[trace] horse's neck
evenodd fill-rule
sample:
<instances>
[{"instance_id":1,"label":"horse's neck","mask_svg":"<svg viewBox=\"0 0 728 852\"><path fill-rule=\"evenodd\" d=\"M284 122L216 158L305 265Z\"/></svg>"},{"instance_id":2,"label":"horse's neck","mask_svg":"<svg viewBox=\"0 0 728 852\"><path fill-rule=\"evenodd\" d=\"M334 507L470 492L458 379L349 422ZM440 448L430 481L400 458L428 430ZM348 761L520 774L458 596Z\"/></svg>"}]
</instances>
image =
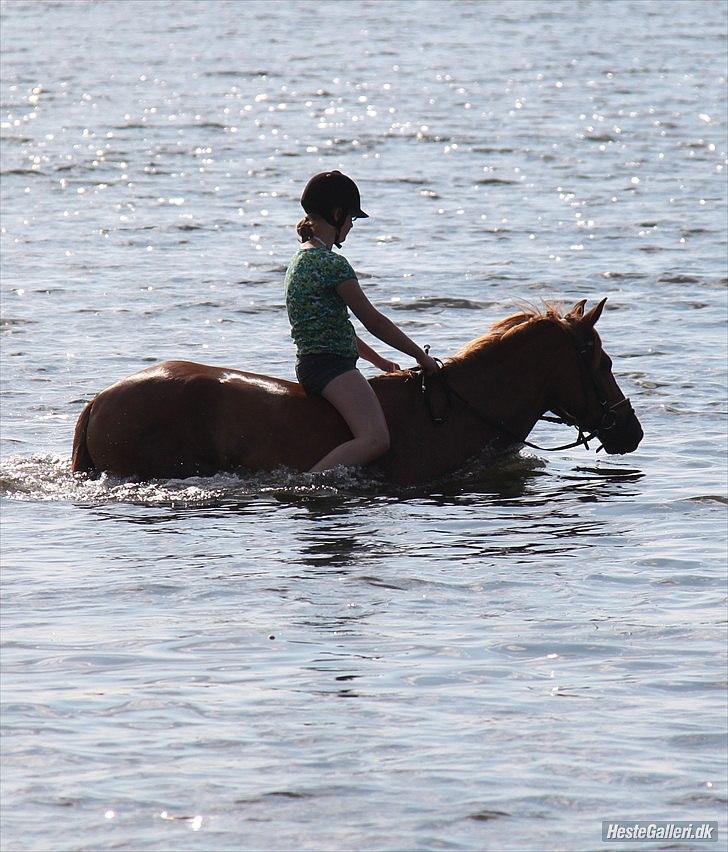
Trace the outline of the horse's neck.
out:
<instances>
[{"instance_id":1,"label":"horse's neck","mask_svg":"<svg viewBox=\"0 0 728 852\"><path fill-rule=\"evenodd\" d=\"M552 323L534 323L534 324L503 339L488 344L481 350L446 366L447 375L453 387L477 409L490 419L498 420L514 433L526 437L547 408L548 392L556 365L559 331Z\"/></svg>"}]
</instances>

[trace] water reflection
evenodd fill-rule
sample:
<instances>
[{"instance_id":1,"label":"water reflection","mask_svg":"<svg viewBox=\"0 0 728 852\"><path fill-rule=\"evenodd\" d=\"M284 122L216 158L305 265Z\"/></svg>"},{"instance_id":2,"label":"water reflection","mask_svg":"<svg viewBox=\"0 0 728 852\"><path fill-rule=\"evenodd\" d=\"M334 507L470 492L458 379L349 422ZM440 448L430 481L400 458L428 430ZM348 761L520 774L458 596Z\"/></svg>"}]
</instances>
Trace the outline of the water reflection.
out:
<instances>
[{"instance_id":1,"label":"water reflection","mask_svg":"<svg viewBox=\"0 0 728 852\"><path fill-rule=\"evenodd\" d=\"M349 535L337 535L336 530L329 527L319 536L314 537L307 543L302 546L299 554L304 564L314 568L350 567L355 564L360 553L368 548L362 544L358 537Z\"/></svg>"}]
</instances>

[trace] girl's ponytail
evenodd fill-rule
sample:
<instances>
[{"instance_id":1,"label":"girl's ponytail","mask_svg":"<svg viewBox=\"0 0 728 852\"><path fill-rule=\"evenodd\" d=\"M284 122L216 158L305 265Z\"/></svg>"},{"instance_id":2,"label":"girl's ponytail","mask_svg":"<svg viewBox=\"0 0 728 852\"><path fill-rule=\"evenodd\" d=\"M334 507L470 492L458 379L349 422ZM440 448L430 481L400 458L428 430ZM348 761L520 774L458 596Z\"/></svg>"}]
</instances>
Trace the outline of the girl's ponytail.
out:
<instances>
[{"instance_id":1,"label":"girl's ponytail","mask_svg":"<svg viewBox=\"0 0 728 852\"><path fill-rule=\"evenodd\" d=\"M313 223L310 218L307 216L300 220L296 226L296 230L301 242L306 242L312 239L314 235L314 230Z\"/></svg>"}]
</instances>

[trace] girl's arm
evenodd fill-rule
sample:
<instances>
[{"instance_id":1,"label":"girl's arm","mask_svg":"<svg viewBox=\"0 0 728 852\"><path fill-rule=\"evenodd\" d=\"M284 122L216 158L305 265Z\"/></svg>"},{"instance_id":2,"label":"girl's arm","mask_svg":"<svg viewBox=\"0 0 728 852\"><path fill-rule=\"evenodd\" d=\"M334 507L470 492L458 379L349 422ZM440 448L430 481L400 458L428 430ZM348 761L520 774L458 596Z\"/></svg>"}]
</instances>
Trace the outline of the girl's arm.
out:
<instances>
[{"instance_id":1,"label":"girl's arm","mask_svg":"<svg viewBox=\"0 0 728 852\"><path fill-rule=\"evenodd\" d=\"M336 286L336 291L369 332L385 343L412 357L422 366L424 371L429 374L435 372L439 369L436 361L428 355L390 320L376 309L367 298L356 279L349 279Z\"/></svg>"},{"instance_id":2,"label":"girl's arm","mask_svg":"<svg viewBox=\"0 0 728 852\"><path fill-rule=\"evenodd\" d=\"M357 348L360 356L371 363L378 368L385 372L391 372L400 370L399 365L384 358L365 342L357 336L356 340L357 344Z\"/></svg>"}]
</instances>

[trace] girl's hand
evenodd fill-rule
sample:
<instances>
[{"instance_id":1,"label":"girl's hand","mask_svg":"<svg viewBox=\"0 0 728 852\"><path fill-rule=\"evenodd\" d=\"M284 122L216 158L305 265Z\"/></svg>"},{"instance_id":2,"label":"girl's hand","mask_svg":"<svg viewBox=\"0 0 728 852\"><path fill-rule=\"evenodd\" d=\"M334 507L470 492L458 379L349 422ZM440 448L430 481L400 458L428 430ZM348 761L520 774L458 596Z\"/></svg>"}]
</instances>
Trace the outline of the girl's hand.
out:
<instances>
[{"instance_id":1,"label":"girl's hand","mask_svg":"<svg viewBox=\"0 0 728 852\"><path fill-rule=\"evenodd\" d=\"M424 352L421 357L417 359L425 374L427 375L431 375L439 371L440 367L436 360Z\"/></svg>"},{"instance_id":2,"label":"girl's hand","mask_svg":"<svg viewBox=\"0 0 728 852\"><path fill-rule=\"evenodd\" d=\"M386 373L400 371L400 365L392 361L384 359L379 363L379 368Z\"/></svg>"}]
</instances>

